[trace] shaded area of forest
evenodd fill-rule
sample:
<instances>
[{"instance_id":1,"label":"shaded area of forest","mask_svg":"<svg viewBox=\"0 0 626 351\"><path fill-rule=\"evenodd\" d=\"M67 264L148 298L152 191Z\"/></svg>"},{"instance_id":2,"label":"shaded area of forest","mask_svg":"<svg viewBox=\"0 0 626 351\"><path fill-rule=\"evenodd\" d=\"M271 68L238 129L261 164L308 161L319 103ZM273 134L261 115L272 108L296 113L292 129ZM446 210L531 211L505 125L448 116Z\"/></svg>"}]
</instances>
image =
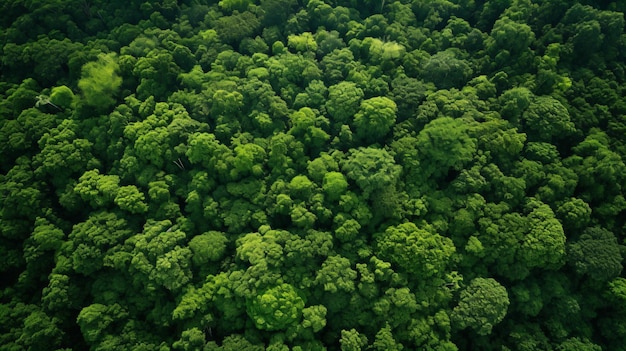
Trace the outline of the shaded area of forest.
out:
<instances>
[{"instance_id":1,"label":"shaded area of forest","mask_svg":"<svg viewBox=\"0 0 626 351\"><path fill-rule=\"evenodd\" d=\"M0 6L0 163L0 344L3 350L503 350L626 350L626 277L623 272L626 214L626 40L623 2L557 0L241 0L69 1L4 1Z\"/></svg>"}]
</instances>

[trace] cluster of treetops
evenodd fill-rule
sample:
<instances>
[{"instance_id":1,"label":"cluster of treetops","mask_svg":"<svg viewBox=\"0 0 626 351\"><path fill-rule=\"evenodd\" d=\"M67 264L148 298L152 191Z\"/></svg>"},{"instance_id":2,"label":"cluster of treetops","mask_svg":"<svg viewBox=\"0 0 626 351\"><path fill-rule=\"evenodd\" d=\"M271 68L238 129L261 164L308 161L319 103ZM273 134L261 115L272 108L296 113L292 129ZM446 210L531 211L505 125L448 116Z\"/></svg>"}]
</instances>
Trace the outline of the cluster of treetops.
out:
<instances>
[{"instance_id":1,"label":"cluster of treetops","mask_svg":"<svg viewBox=\"0 0 626 351\"><path fill-rule=\"evenodd\" d=\"M176 0L3 1L0 7L0 275L0 345L2 350L312 350L406 350L593 351L626 349L626 279L623 270L626 211L626 45L624 1L520 0Z\"/></svg>"}]
</instances>

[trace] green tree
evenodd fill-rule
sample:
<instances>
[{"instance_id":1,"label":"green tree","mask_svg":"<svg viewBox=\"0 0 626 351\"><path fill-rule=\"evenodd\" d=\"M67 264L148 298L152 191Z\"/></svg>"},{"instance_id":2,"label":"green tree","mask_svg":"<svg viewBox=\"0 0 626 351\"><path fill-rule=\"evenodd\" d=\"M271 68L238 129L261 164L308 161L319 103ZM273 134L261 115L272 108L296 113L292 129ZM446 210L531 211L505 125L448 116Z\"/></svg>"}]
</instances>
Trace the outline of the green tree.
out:
<instances>
[{"instance_id":1,"label":"green tree","mask_svg":"<svg viewBox=\"0 0 626 351\"><path fill-rule=\"evenodd\" d=\"M288 36L288 47L293 50L299 52L308 52L306 51L314 52L318 50L318 45L314 38L312 33L308 32L306 32L297 35L293 34Z\"/></svg>"},{"instance_id":2,"label":"green tree","mask_svg":"<svg viewBox=\"0 0 626 351\"><path fill-rule=\"evenodd\" d=\"M348 330L342 330L341 333L340 345L342 351L359 351L366 347L368 342L367 337L363 334L359 333L356 329L352 329Z\"/></svg>"},{"instance_id":3,"label":"green tree","mask_svg":"<svg viewBox=\"0 0 626 351\"><path fill-rule=\"evenodd\" d=\"M459 88L463 86L471 76L473 72L472 68L466 61L459 57L460 55L458 51L450 49L439 52L432 56L422 64L421 73L425 80L434 84L440 89Z\"/></svg>"},{"instance_id":4,"label":"green tree","mask_svg":"<svg viewBox=\"0 0 626 351\"><path fill-rule=\"evenodd\" d=\"M384 327L379 330L376 334L374 342L372 345L374 350L381 351L385 350L386 351L400 351L404 349L404 346L396 341L392 333L392 329L388 323Z\"/></svg>"},{"instance_id":5,"label":"green tree","mask_svg":"<svg viewBox=\"0 0 626 351\"><path fill-rule=\"evenodd\" d=\"M107 212L95 212L86 221L76 224L68 236L69 241L64 244L62 251L71 260L74 271L88 276L100 270L106 263L109 257L122 248L125 240L129 238L132 234L125 219L119 218L116 214Z\"/></svg>"},{"instance_id":6,"label":"green tree","mask_svg":"<svg viewBox=\"0 0 626 351\"><path fill-rule=\"evenodd\" d=\"M372 143L380 142L388 133L396 120L397 106L394 101L386 97L376 97L362 101L359 110L354 116L354 123L357 137L367 142Z\"/></svg>"},{"instance_id":7,"label":"green tree","mask_svg":"<svg viewBox=\"0 0 626 351\"><path fill-rule=\"evenodd\" d=\"M236 10L240 12L242 12L246 10L250 4L254 3L254 1L252 0L221 0L218 4L220 8L229 12L235 11Z\"/></svg>"},{"instance_id":8,"label":"green tree","mask_svg":"<svg viewBox=\"0 0 626 351\"><path fill-rule=\"evenodd\" d=\"M343 173L361 189L363 197L367 199L376 190L395 185L400 175L401 167L396 164L394 159L386 150L370 147L364 148L363 147L356 149L352 149L342 166Z\"/></svg>"},{"instance_id":9,"label":"green tree","mask_svg":"<svg viewBox=\"0 0 626 351\"><path fill-rule=\"evenodd\" d=\"M290 115L290 120L292 127L288 133L294 135L303 141L305 146L309 149L312 154L317 154L320 150L330 138L329 134L323 129L328 127L329 121L324 117L320 116L316 116L316 113L308 107L304 107Z\"/></svg>"},{"instance_id":10,"label":"green tree","mask_svg":"<svg viewBox=\"0 0 626 351\"><path fill-rule=\"evenodd\" d=\"M173 348L176 350L190 351L202 349L206 345L206 340L204 332L195 327L183 331L180 339L172 344Z\"/></svg>"},{"instance_id":11,"label":"green tree","mask_svg":"<svg viewBox=\"0 0 626 351\"><path fill-rule=\"evenodd\" d=\"M87 171L80 177L78 182L74 187L74 191L86 202L90 204L92 208L104 208L112 203L116 197L120 188L119 184L120 180L118 176L114 175L101 175L98 169Z\"/></svg>"},{"instance_id":12,"label":"green tree","mask_svg":"<svg viewBox=\"0 0 626 351\"><path fill-rule=\"evenodd\" d=\"M221 259L225 253L228 240L224 233L215 231L210 231L194 237L189 241L189 247L193 254L192 261L196 266L201 267L208 264L212 261L217 261Z\"/></svg>"},{"instance_id":13,"label":"green tree","mask_svg":"<svg viewBox=\"0 0 626 351\"><path fill-rule=\"evenodd\" d=\"M552 210L548 205L538 202L531 201L527 206L533 208L527 217L530 231L525 235L524 240L521 246L521 255L520 260L525 261L528 267L535 267L545 269L557 269L561 267L565 261L566 239L561 223L556 219Z\"/></svg>"},{"instance_id":14,"label":"green tree","mask_svg":"<svg viewBox=\"0 0 626 351\"><path fill-rule=\"evenodd\" d=\"M92 154L93 143L85 138L81 138L77 133L78 126L75 121L66 119L55 128L44 134L38 143L41 151L33 159L34 163L37 167L35 173L41 176L50 176L54 185L59 189L63 189L70 179L73 174L79 174L89 169L94 169L99 167L100 163Z\"/></svg>"},{"instance_id":15,"label":"green tree","mask_svg":"<svg viewBox=\"0 0 626 351\"><path fill-rule=\"evenodd\" d=\"M122 83L122 79L119 75L119 66L117 62L117 58L113 55L100 55L97 61L88 63L83 66L81 72L81 78L78 83L78 85L82 92L85 99L85 103L90 106L103 109L107 109L116 102L117 95Z\"/></svg>"},{"instance_id":16,"label":"green tree","mask_svg":"<svg viewBox=\"0 0 626 351\"><path fill-rule=\"evenodd\" d=\"M320 270L319 270L315 279L315 283L323 287L323 290L331 293L335 293L339 291L350 293L355 290L355 281L357 276L357 272L351 268L350 262L347 258L337 255L330 256L323 262Z\"/></svg>"},{"instance_id":17,"label":"green tree","mask_svg":"<svg viewBox=\"0 0 626 351\"><path fill-rule=\"evenodd\" d=\"M490 37L493 42L488 42L487 46L491 50L506 50L512 54L518 54L528 49L529 46L535 38L535 36L530 26L524 23L519 23L508 17L504 16L499 19L495 22L490 34Z\"/></svg>"},{"instance_id":18,"label":"green tree","mask_svg":"<svg viewBox=\"0 0 626 351\"><path fill-rule=\"evenodd\" d=\"M469 135L469 121L462 119L455 119L448 117L442 117L429 122L418 134L415 141L415 147L419 152L418 159L423 179L427 179L433 177L439 178L447 175L450 170L454 170L458 171L463 169L464 165L471 161L476 151L476 140Z\"/></svg>"},{"instance_id":19,"label":"green tree","mask_svg":"<svg viewBox=\"0 0 626 351\"><path fill-rule=\"evenodd\" d=\"M340 198L340 196L344 194L348 187L347 181L345 177L342 173L338 172L329 172L324 175L322 188L327 196L330 200L335 200Z\"/></svg>"},{"instance_id":20,"label":"green tree","mask_svg":"<svg viewBox=\"0 0 626 351\"><path fill-rule=\"evenodd\" d=\"M21 336L17 339L17 343L26 349L33 350L41 348L45 349L51 347L60 346L64 333L60 325L61 321L57 318L48 316L45 312L36 310L31 313L23 320L23 327Z\"/></svg>"},{"instance_id":21,"label":"green tree","mask_svg":"<svg viewBox=\"0 0 626 351\"><path fill-rule=\"evenodd\" d=\"M299 322L301 317L304 306L304 301L290 284L283 283L269 289L261 293L252 299L248 301L246 311L255 324L256 327L263 330L273 331L286 329Z\"/></svg>"},{"instance_id":22,"label":"green tree","mask_svg":"<svg viewBox=\"0 0 626 351\"><path fill-rule=\"evenodd\" d=\"M588 340L576 338L569 338L561 343L557 346L556 351L572 351L576 350L585 351L600 351L603 349L599 345L595 344Z\"/></svg>"},{"instance_id":23,"label":"green tree","mask_svg":"<svg viewBox=\"0 0 626 351\"><path fill-rule=\"evenodd\" d=\"M333 124L347 124L359 110L360 105L364 95L363 91L354 83L344 81L329 87L329 96L325 106L327 111L332 119Z\"/></svg>"},{"instance_id":24,"label":"green tree","mask_svg":"<svg viewBox=\"0 0 626 351\"><path fill-rule=\"evenodd\" d=\"M51 103L62 108L67 108L71 107L74 102L75 96L71 89L64 85L59 86L51 88L50 101Z\"/></svg>"},{"instance_id":25,"label":"green tree","mask_svg":"<svg viewBox=\"0 0 626 351\"><path fill-rule=\"evenodd\" d=\"M253 37L253 35L257 30L261 24L260 20L256 15L249 11L242 12L234 12L232 15L221 17L215 20L212 26L218 34L223 43L234 44L246 37Z\"/></svg>"},{"instance_id":26,"label":"green tree","mask_svg":"<svg viewBox=\"0 0 626 351\"><path fill-rule=\"evenodd\" d=\"M460 300L458 304L453 310L450 317L453 324L456 328L461 329L471 328L479 335L488 335L492 333L492 328L503 320L506 315L510 303L508 294L506 288L492 278L474 278L466 288L461 291Z\"/></svg>"},{"instance_id":27,"label":"green tree","mask_svg":"<svg viewBox=\"0 0 626 351\"><path fill-rule=\"evenodd\" d=\"M622 175L626 173L626 166L623 161L621 156L614 152L609 146L610 141L607 135L598 129L592 129L583 141L573 148L575 155L565 160L563 163L576 172L579 178L577 187L581 192L581 199L591 204L600 201L610 206L612 205L609 199L618 194L624 183L624 179Z\"/></svg>"},{"instance_id":28,"label":"green tree","mask_svg":"<svg viewBox=\"0 0 626 351\"><path fill-rule=\"evenodd\" d=\"M562 221L564 228L575 230L581 230L587 226L591 218L592 209L586 202L578 198L572 198L560 204L556 211L557 217Z\"/></svg>"},{"instance_id":29,"label":"green tree","mask_svg":"<svg viewBox=\"0 0 626 351\"><path fill-rule=\"evenodd\" d=\"M134 214L139 214L147 212L148 206L145 202L145 196L143 192L140 192L138 188L134 185L121 186L118 191L114 200L114 203L120 207L120 209L127 211Z\"/></svg>"},{"instance_id":30,"label":"green tree","mask_svg":"<svg viewBox=\"0 0 626 351\"><path fill-rule=\"evenodd\" d=\"M574 124L570 121L570 117L566 107L557 100L548 96L541 96L534 99L522 115L522 128L528 135L530 140L537 141L544 141L549 142L555 139L566 137L575 131Z\"/></svg>"},{"instance_id":31,"label":"green tree","mask_svg":"<svg viewBox=\"0 0 626 351\"><path fill-rule=\"evenodd\" d=\"M610 231L601 227L591 227L584 230L578 239L570 243L567 249L568 263L573 266L577 274L591 279L595 281L607 281L618 276L622 270L622 257L620 247L614 234Z\"/></svg>"},{"instance_id":32,"label":"green tree","mask_svg":"<svg viewBox=\"0 0 626 351\"><path fill-rule=\"evenodd\" d=\"M409 222L394 226L390 226L383 232L375 235L375 244L377 256L396 264L402 268L408 273L415 274L423 279L427 278L443 276L446 272L449 265L456 250L451 240L436 233L432 227L428 226L420 228L413 223Z\"/></svg>"},{"instance_id":33,"label":"green tree","mask_svg":"<svg viewBox=\"0 0 626 351\"><path fill-rule=\"evenodd\" d=\"M116 332L128 315L128 312L123 309L119 304L109 305L98 304L96 303L83 308L78 315L77 322L83 336L88 343L94 346L98 345L104 338L107 334Z\"/></svg>"}]
</instances>

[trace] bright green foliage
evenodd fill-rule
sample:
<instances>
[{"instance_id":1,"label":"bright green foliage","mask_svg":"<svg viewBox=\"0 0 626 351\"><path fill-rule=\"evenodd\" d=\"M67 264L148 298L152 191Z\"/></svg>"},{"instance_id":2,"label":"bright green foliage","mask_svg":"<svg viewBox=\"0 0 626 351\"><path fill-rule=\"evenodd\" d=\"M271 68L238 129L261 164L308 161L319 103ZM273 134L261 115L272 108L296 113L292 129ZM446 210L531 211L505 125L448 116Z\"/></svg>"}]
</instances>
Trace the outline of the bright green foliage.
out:
<instances>
[{"instance_id":1,"label":"bright green foliage","mask_svg":"<svg viewBox=\"0 0 626 351\"><path fill-rule=\"evenodd\" d=\"M510 303L506 288L492 278L475 278L470 283L461 293L459 303L453 310L451 316L451 320L454 326L459 329L464 329L469 328L475 331L479 335L489 335L495 325L501 322L507 314L507 309Z\"/></svg>"},{"instance_id":2,"label":"bright green foliage","mask_svg":"<svg viewBox=\"0 0 626 351\"><path fill-rule=\"evenodd\" d=\"M9 90L4 94L6 97L6 105L3 104L3 115L10 111L16 114L23 110L33 106L37 95L38 96L41 89L36 80L32 78L26 78L18 85Z\"/></svg>"},{"instance_id":3,"label":"bright green foliage","mask_svg":"<svg viewBox=\"0 0 626 351\"><path fill-rule=\"evenodd\" d=\"M609 282L610 295L615 301L622 305L622 307L626 307L626 278L618 277Z\"/></svg>"},{"instance_id":4,"label":"bright green foliage","mask_svg":"<svg viewBox=\"0 0 626 351\"><path fill-rule=\"evenodd\" d=\"M366 347L368 341L366 336L360 333L354 329L348 330L341 330L341 336L340 343L342 351L359 351Z\"/></svg>"},{"instance_id":5,"label":"bright green foliage","mask_svg":"<svg viewBox=\"0 0 626 351\"><path fill-rule=\"evenodd\" d=\"M241 12L246 10L250 4L254 3L256 1L250 0L222 0L218 2L219 6L219 7L226 11L231 12L235 10Z\"/></svg>"},{"instance_id":6,"label":"bright green foliage","mask_svg":"<svg viewBox=\"0 0 626 351\"><path fill-rule=\"evenodd\" d=\"M354 117L354 123L357 137L365 141L372 143L380 142L382 138L386 136L390 129L394 125L396 118L397 106L393 100L385 97L376 97L362 101L359 110Z\"/></svg>"},{"instance_id":7,"label":"bright green foliage","mask_svg":"<svg viewBox=\"0 0 626 351\"><path fill-rule=\"evenodd\" d=\"M302 312L303 319L301 324L303 328L309 328L315 333L316 333L323 329L326 325L326 316L327 310L325 306L321 305L317 305L304 308Z\"/></svg>"},{"instance_id":8,"label":"bright green foliage","mask_svg":"<svg viewBox=\"0 0 626 351\"><path fill-rule=\"evenodd\" d=\"M397 343L393 336L391 328L388 323L386 326L380 329L376 334L375 339L372 345L374 350L381 351L400 351L404 349L403 344Z\"/></svg>"},{"instance_id":9,"label":"bright green foliage","mask_svg":"<svg viewBox=\"0 0 626 351\"><path fill-rule=\"evenodd\" d=\"M206 343L205 336L204 332L195 327L190 329L189 329L182 332L181 338L172 345L175 350L180 350L189 351L198 350L204 347Z\"/></svg>"},{"instance_id":10,"label":"bright green foliage","mask_svg":"<svg viewBox=\"0 0 626 351\"><path fill-rule=\"evenodd\" d=\"M298 175L291 180L289 184L289 189L293 197L307 199L311 196L313 188L313 183L306 176L302 175Z\"/></svg>"},{"instance_id":11,"label":"bright green foliage","mask_svg":"<svg viewBox=\"0 0 626 351\"><path fill-rule=\"evenodd\" d=\"M204 348L208 350L231 351L239 350L246 351L264 351L265 349L262 345L256 344L249 341L242 335L233 334L228 336L222 341L222 345L219 347L213 342L209 342Z\"/></svg>"},{"instance_id":12,"label":"bright green foliage","mask_svg":"<svg viewBox=\"0 0 626 351\"><path fill-rule=\"evenodd\" d=\"M145 202L145 197L144 193L139 191L137 187L133 185L129 185L120 187L114 200L114 203L120 207L120 209L127 211L131 213L136 214L144 213L148 210L148 206Z\"/></svg>"},{"instance_id":13,"label":"bright green foliage","mask_svg":"<svg viewBox=\"0 0 626 351\"><path fill-rule=\"evenodd\" d=\"M286 329L299 321L302 315L302 311L304 307L304 301L290 284L280 284L265 291L248 301L246 311L255 324L257 328L270 331Z\"/></svg>"},{"instance_id":14,"label":"bright green foliage","mask_svg":"<svg viewBox=\"0 0 626 351\"><path fill-rule=\"evenodd\" d=\"M65 186L68 181L68 177L73 173L81 173L89 169L97 168L100 162L93 156L92 151L93 143L86 139L78 137L76 133L77 127L76 122L66 119L57 127L44 134L38 142L41 151L33 160L38 167L35 172L37 173L50 175L58 186Z\"/></svg>"},{"instance_id":15,"label":"bright green foliage","mask_svg":"<svg viewBox=\"0 0 626 351\"><path fill-rule=\"evenodd\" d=\"M412 313L414 313L418 308L418 304L416 300L415 294L411 292L408 288L390 288L385 291L384 296L374 303L373 312L379 316L384 316L390 320L388 323L392 326L396 327L408 322Z\"/></svg>"},{"instance_id":16,"label":"bright green foliage","mask_svg":"<svg viewBox=\"0 0 626 351\"><path fill-rule=\"evenodd\" d=\"M387 68L391 67L394 63L399 61L403 57L406 52L406 49L403 45L396 42L384 42L378 39L369 37L364 40L364 44L367 45L369 44L369 52L370 60L375 63L380 64L382 68ZM365 44L367 40L371 40L371 44L369 43Z\"/></svg>"},{"instance_id":17,"label":"bright green foliage","mask_svg":"<svg viewBox=\"0 0 626 351\"><path fill-rule=\"evenodd\" d=\"M333 123L337 123L346 124L359 110L360 105L364 95L363 91L355 83L344 81L328 87L329 95L328 100L325 107L330 116Z\"/></svg>"},{"instance_id":18,"label":"bright green foliage","mask_svg":"<svg viewBox=\"0 0 626 351\"><path fill-rule=\"evenodd\" d=\"M303 107L298 111L293 113L290 117L292 127L288 133L298 136L309 148L317 151L328 141L330 137L323 128L328 125L328 121L323 117L316 116L315 112L311 109L307 107Z\"/></svg>"},{"instance_id":19,"label":"bright green foliage","mask_svg":"<svg viewBox=\"0 0 626 351\"><path fill-rule=\"evenodd\" d=\"M356 238L360 232L361 226L357 220L351 218L347 219L341 214L335 217L335 222L339 225L335 230L335 236L341 241L345 242L349 242Z\"/></svg>"},{"instance_id":20,"label":"bright green foliage","mask_svg":"<svg viewBox=\"0 0 626 351\"><path fill-rule=\"evenodd\" d=\"M161 256L157 257L153 271L150 272L150 277L157 283L162 285L169 290L177 290L183 287L191 280L190 261L192 254L188 248L181 248L177 246L172 250L166 253Z\"/></svg>"},{"instance_id":21,"label":"bright green foliage","mask_svg":"<svg viewBox=\"0 0 626 351\"><path fill-rule=\"evenodd\" d=\"M450 332L450 319L445 311L440 311L431 316L412 320L409 329L409 334L415 344L428 349L438 349L450 351L454 351L458 350L456 345L446 340L441 334Z\"/></svg>"},{"instance_id":22,"label":"bright green foliage","mask_svg":"<svg viewBox=\"0 0 626 351\"><path fill-rule=\"evenodd\" d=\"M396 264L408 272L424 278L441 276L449 264L453 254L456 250L451 240L433 232L433 227L419 228L413 223L409 222L390 227L375 236L377 255Z\"/></svg>"},{"instance_id":23,"label":"bright green foliage","mask_svg":"<svg viewBox=\"0 0 626 351\"><path fill-rule=\"evenodd\" d=\"M260 145L249 143L235 147L235 156L232 160L232 165L234 168L230 170L230 176L235 179L242 176L250 174L257 176L261 176L263 173L262 162L266 156L265 150Z\"/></svg>"},{"instance_id":24,"label":"bright green foliage","mask_svg":"<svg viewBox=\"0 0 626 351\"><path fill-rule=\"evenodd\" d=\"M76 287L72 287L70 284L70 280L69 276L61 274L52 273L49 277L49 281L48 286L43 288L42 293L42 305L49 311L63 311L69 306L76 307L77 303L76 298L79 295Z\"/></svg>"},{"instance_id":25,"label":"bright green foliage","mask_svg":"<svg viewBox=\"0 0 626 351\"><path fill-rule=\"evenodd\" d=\"M309 51L313 52L317 51L318 47L317 43L311 32L305 32L298 35L288 35L288 47L293 50L300 52L304 52Z\"/></svg>"},{"instance_id":26,"label":"bright green foliage","mask_svg":"<svg viewBox=\"0 0 626 351\"><path fill-rule=\"evenodd\" d=\"M74 101L75 96L71 89L64 85L56 87L51 89L50 100L51 103L62 108L67 108L71 107Z\"/></svg>"},{"instance_id":27,"label":"bright green foliage","mask_svg":"<svg viewBox=\"0 0 626 351\"><path fill-rule=\"evenodd\" d=\"M117 94L122 83L122 79L119 75L119 66L114 55L100 55L97 61L88 63L84 65L81 71L81 78L78 83L78 85L82 92L85 99L86 104L90 106L106 108L115 103Z\"/></svg>"},{"instance_id":28,"label":"bright green foliage","mask_svg":"<svg viewBox=\"0 0 626 351\"><path fill-rule=\"evenodd\" d=\"M187 150L186 155L191 163L200 163L210 171L214 172L226 168L222 157L229 151L227 147L223 146L215 137L215 135L207 133L194 133L189 136L189 147Z\"/></svg>"},{"instance_id":29,"label":"bright green foliage","mask_svg":"<svg viewBox=\"0 0 626 351\"><path fill-rule=\"evenodd\" d=\"M221 115L233 116L240 112L243 104L243 98L242 94L236 91L230 92L223 90L217 90L213 95L212 99L211 114L216 118Z\"/></svg>"},{"instance_id":30,"label":"bright green foliage","mask_svg":"<svg viewBox=\"0 0 626 351\"><path fill-rule=\"evenodd\" d=\"M89 203L94 208L98 208L103 207L111 203L115 199L120 188L119 185L119 177L112 175L100 175L98 169L85 172L79 179L79 183L74 187L74 191L85 201Z\"/></svg>"},{"instance_id":31,"label":"bright green foliage","mask_svg":"<svg viewBox=\"0 0 626 351\"><path fill-rule=\"evenodd\" d=\"M354 291L355 287L355 280L357 276L357 272L352 269L349 260L344 257L336 255L328 257L323 263L321 269L319 270L315 279L315 283L323 287L324 290L333 293L337 292L341 290L349 293Z\"/></svg>"},{"instance_id":32,"label":"bright green foliage","mask_svg":"<svg viewBox=\"0 0 626 351\"><path fill-rule=\"evenodd\" d=\"M555 218L552 210L546 205L532 198L526 205L527 215L515 212L502 214L491 220L485 217L479 220L480 235L469 242L467 247L483 258L488 262L497 262L493 267L494 271L511 279L518 279L527 277L531 268L554 269L561 267L565 259L565 234L559 221ZM497 211L497 208L493 207L485 211Z\"/></svg>"},{"instance_id":33,"label":"bright green foliage","mask_svg":"<svg viewBox=\"0 0 626 351\"><path fill-rule=\"evenodd\" d=\"M308 162L307 168L308 174L310 179L316 182L322 182L327 173L335 172L339 170L339 166L336 160L330 155L325 152L318 157Z\"/></svg>"},{"instance_id":34,"label":"bright green foliage","mask_svg":"<svg viewBox=\"0 0 626 351\"><path fill-rule=\"evenodd\" d=\"M338 172L329 172L324 175L322 187L328 198L332 200L338 199L342 195L344 194L348 187L348 184L345 177L342 173Z\"/></svg>"},{"instance_id":35,"label":"bright green foliage","mask_svg":"<svg viewBox=\"0 0 626 351\"><path fill-rule=\"evenodd\" d=\"M517 87L506 91L499 97L499 104L501 108L501 113L503 117L516 125L520 122L522 114L527 110L530 105L533 98L532 92L528 89L524 87Z\"/></svg>"},{"instance_id":36,"label":"bright green foliage","mask_svg":"<svg viewBox=\"0 0 626 351\"><path fill-rule=\"evenodd\" d=\"M149 220L144 226L142 233L135 235L126 242L133 245L132 257L129 269L144 286L153 288L154 284L173 291L178 291L192 279L191 264L192 253L190 248L180 246L187 235L168 220L160 221ZM112 260L112 264L120 268L119 265L126 263Z\"/></svg>"},{"instance_id":37,"label":"bright green foliage","mask_svg":"<svg viewBox=\"0 0 626 351\"><path fill-rule=\"evenodd\" d=\"M237 240L237 257L242 260L248 262L253 265L261 264L270 265L278 265L282 260L283 249L274 234L280 235L280 233L268 232L266 236L259 233L250 233Z\"/></svg>"}]
</instances>

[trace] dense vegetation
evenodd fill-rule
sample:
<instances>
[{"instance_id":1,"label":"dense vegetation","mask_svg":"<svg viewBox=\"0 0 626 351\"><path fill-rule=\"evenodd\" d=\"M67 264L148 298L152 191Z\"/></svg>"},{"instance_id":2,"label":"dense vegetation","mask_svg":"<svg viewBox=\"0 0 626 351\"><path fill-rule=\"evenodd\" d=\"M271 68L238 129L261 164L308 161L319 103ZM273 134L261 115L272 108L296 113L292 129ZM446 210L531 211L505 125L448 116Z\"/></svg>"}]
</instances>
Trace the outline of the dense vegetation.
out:
<instances>
[{"instance_id":1,"label":"dense vegetation","mask_svg":"<svg viewBox=\"0 0 626 351\"><path fill-rule=\"evenodd\" d=\"M623 269L626 214L626 39L623 1L525 0L236 0L14 1L0 4L1 79L0 94L0 343L2 350L458 350L626 350L626 278Z\"/></svg>"}]
</instances>

